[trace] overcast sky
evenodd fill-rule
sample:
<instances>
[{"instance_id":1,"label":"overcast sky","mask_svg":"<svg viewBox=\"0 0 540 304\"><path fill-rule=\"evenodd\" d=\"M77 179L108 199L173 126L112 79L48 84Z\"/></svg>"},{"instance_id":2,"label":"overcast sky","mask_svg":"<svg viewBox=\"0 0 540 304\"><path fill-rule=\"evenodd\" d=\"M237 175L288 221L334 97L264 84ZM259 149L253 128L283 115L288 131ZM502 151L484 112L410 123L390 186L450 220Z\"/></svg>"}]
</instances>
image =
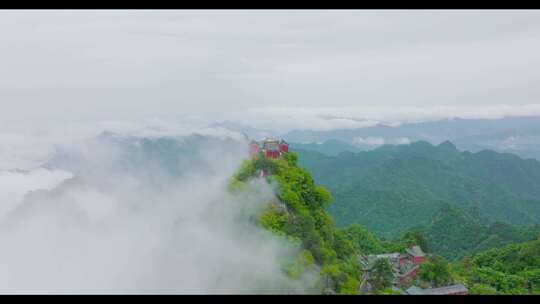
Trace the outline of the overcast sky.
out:
<instances>
[{"instance_id":1,"label":"overcast sky","mask_svg":"<svg viewBox=\"0 0 540 304\"><path fill-rule=\"evenodd\" d=\"M529 109L540 102L540 11L229 11L48 11L0 11L0 120L5 124L17 123L25 125L64 120L77 121L118 120L215 112L241 113L266 107L306 109L331 108L336 110L354 108L400 109L416 111L420 108L446 106L480 109L494 107Z\"/></svg>"}]
</instances>

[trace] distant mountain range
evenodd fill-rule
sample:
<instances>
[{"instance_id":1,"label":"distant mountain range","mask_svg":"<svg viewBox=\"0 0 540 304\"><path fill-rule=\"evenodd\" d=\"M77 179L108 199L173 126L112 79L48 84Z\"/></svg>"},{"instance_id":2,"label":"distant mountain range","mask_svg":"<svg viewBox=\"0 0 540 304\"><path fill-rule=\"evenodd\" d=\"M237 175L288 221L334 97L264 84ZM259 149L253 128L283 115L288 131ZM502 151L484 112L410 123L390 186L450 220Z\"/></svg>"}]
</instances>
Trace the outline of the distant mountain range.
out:
<instances>
[{"instance_id":1,"label":"distant mountain range","mask_svg":"<svg viewBox=\"0 0 540 304\"><path fill-rule=\"evenodd\" d=\"M540 223L540 161L520 158L516 155L486 150L475 153L459 151L449 140L435 146L423 140L407 145L385 145L374 150L355 153L343 152L334 156L326 155L316 151L298 150L300 164L310 170L316 182L328 188L334 196L334 203L328 208L339 226L343 226L355 223L359 223L382 236L394 237L414 226L428 225L432 219L442 206L447 205L468 210L475 210L488 221L499 221L517 225L536 224Z\"/></svg>"},{"instance_id":2,"label":"distant mountain range","mask_svg":"<svg viewBox=\"0 0 540 304\"><path fill-rule=\"evenodd\" d=\"M315 143L323 143L329 140L342 142L343 151L370 150L385 144L404 144L421 140L436 144L449 140L462 150L468 150L472 152L476 152L487 149L503 152L513 153L525 158L535 158L540 159L540 117L511 117L499 119L456 119L419 123L412 123L395 126L378 125L371 127L325 131L303 130L291 131L281 136L289 142L302 144ZM325 148L316 148L312 149L321 152Z\"/></svg>"},{"instance_id":3,"label":"distant mountain range","mask_svg":"<svg viewBox=\"0 0 540 304\"><path fill-rule=\"evenodd\" d=\"M299 143L293 142L289 144L290 149L295 150L302 150L315 151L323 154L332 156L336 156L342 152L348 151L349 152L360 152L364 150L360 148L339 140L332 139L321 143Z\"/></svg>"}]
</instances>

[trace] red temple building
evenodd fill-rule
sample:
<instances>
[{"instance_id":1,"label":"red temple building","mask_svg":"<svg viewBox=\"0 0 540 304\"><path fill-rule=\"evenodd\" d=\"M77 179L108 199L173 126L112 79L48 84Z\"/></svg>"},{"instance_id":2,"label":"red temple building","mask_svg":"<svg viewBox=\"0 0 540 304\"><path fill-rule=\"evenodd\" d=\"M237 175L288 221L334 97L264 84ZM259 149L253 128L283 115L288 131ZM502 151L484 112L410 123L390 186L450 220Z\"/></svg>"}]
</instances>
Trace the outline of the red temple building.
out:
<instances>
[{"instance_id":1,"label":"red temple building","mask_svg":"<svg viewBox=\"0 0 540 304\"><path fill-rule=\"evenodd\" d=\"M359 261L363 275L359 290L363 293L370 293L372 288L369 282L370 273L375 262L380 259L388 259L389 262L392 268L393 279L392 284L394 288L399 288L414 279L418 272L421 264L425 262L426 256L420 247L416 245L414 245L409 248L407 248L406 253L401 253L397 252L384 254L370 255L364 256L360 254L358 262Z\"/></svg>"},{"instance_id":2,"label":"red temple building","mask_svg":"<svg viewBox=\"0 0 540 304\"><path fill-rule=\"evenodd\" d=\"M263 149L267 158L273 158L275 159L280 157L280 150L279 141L275 139L265 139L263 142Z\"/></svg>"},{"instance_id":3,"label":"red temple building","mask_svg":"<svg viewBox=\"0 0 540 304\"><path fill-rule=\"evenodd\" d=\"M270 138L266 138L266 139L262 141L262 148L256 141L251 141L249 151L250 158L256 155L262 151L264 156L268 158L276 159L280 158L283 153L287 153L289 148L288 143L283 140L279 140Z\"/></svg>"},{"instance_id":4,"label":"red temple building","mask_svg":"<svg viewBox=\"0 0 540 304\"><path fill-rule=\"evenodd\" d=\"M279 146L281 153L287 153L289 148L289 146L287 142L285 142L282 138L279 145Z\"/></svg>"},{"instance_id":5,"label":"red temple building","mask_svg":"<svg viewBox=\"0 0 540 304\"><path fill-rule=\"evenodd\" d=\"M420 264L424 262L426 257L424 253L418 245L416 245L409 248L406 251L409 256L412 263L416 265Z\"/></svg>"}]
</instances>

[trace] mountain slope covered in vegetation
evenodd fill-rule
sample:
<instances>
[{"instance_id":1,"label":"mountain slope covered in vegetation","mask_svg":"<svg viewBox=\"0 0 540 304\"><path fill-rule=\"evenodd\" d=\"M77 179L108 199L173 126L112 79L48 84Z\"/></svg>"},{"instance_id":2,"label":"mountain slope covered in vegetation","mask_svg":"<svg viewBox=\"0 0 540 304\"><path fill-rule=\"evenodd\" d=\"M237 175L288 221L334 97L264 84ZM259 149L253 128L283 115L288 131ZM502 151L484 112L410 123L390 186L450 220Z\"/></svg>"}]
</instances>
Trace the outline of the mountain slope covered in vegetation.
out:
<instances>
[{"instance_id":1,"label":"mountain slope covered in vegetation","mask_svg":"<svg viewBox=\"0 0 540 304\"><path fill-rule=\"evenodd\" d=\"M448 259L453 260L478 252L503 246L512 243L518 243L532 240L540 235L540 226L519 226L498 222L491 223L480 217L477 211L458 208L447 205L443 205L439 211L435 214L427 225L416 227L413 230L421 232L425 237L429 245L430 250Z\"/></svg>"},{"instance_id":2,"label":"mountain slope covered in vegetation","mask_svg":"<svg viewBox=\"0 0 540 304\"><path fill-rule=\"evenodd\" d=\"M540 294L540 238L532 241L514 244L509 244L500 248L496 248L476 254L469 258L465 259L456 269L459 275L469 288L472 294Z\"/></svg>"},{"instance_id":3,"label":"mountain slope covered in vegetation","mask_svg":"<svg viewBox=\"0 0 540 304\"><path fill-rule=\"evenodd\" d=\"M277 235L291 242L296 243L303 249L296 260L284 266L284 270L291 278L301 278L302 274L314 268L318 270L321 280L312 288L317 292L327 293L356 294L359 286L359 268L353 243L345 237L344 233L338 230L326 210L332 199L330 193L324 188L315 184L310 174L307 170L297 166L297 155L293 153L286 153L279 159L268 159L261 155L256 156L252 159L246 160L231 181L229 186L230 192L242 191L250 180L260 175L262 169L266 174L266 178L270 184L274 185L277 202L269 203L267 209L260 214L257 219L258 224Z\"/></svg>"},{"instance_id":4,"label":"mountain slope covered in vegetation","mask_svg":"<svg viewBox=\"0 0 540 304\"><path fill-rule=\"evenodd\" d=\"M343 152L336 156L330 156L311 151L302 150L298 152L300 156L300 165L310 170L316 182L328 188L333 194L335 203L328 208L339 226L360 223L380 235L387 237L396 237L411 227L426 225L444 204L455 207L478 210L481 216L490 221L498 221L514 224L540 224L540 162L532 159L523 159L511 154L504 154L491 151L482 151L477 153L461 152L448 141L437 146L421 141L409 145L383 146L375 150L356 153Z\"/></svg>"}]
</instances>

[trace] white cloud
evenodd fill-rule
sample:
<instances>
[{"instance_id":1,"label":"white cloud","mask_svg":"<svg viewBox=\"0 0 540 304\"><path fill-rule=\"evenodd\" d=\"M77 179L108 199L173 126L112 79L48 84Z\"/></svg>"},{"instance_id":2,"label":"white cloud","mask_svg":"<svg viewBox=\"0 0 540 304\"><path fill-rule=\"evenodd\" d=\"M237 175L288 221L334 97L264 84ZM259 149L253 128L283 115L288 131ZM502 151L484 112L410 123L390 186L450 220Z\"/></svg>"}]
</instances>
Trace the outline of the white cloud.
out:
<instances>
[{"instance_id":1,"label":"white cloud","mask_svg":"<svg viewBox=\"0 0 540 304\"><path fill-rule=\"evenodd\" d=\"M394 144L401 145L406 145L411 143L410 139L406 137L401 137L399 138L398 138L394 140Z\"/></svg>"},{"instance_id":2,"label":"white cloud","mask_svg":"<svg viewBox=\"0 0 540 304\"><path fill-rule=\"evenodd\" d=\"M385 140L384 138L374 137L369 137L365 138L359 137L355 137L354 139L353 137L352 143L356 145L361 145L378 146L383 145L385 144Z\"/></svg>"},{"instance_id":3,"label":"white cloud","mask_svg":"<svg viewBox=\"0 0 540 304\"><path fill-rule=\"evenodd\" d=\"M247 142L233 139L234 143L223 141L218 150L207 149L208 145L186 147L194 153L166 149L167 145L156 145L146 157L126 169L119 164L131 164L121 146L103 141L70 140L60 142L73 174L61 170L63 162L53 162L55 170L37 169L28 173L0 171L0 184L8 186L0 188L3 216L0 220L1 265L0 280L1 292L14 293L271 293L290 291L306 292L305 286L317 277L313 273L299 281L292 281L281 272L281 263L296 253L297 247L254 225L251 221L268 203L276 200L269 185L259 180L252 183L248 191L238 194L231 194L225 191L226 182L236 169L247 152ZM169 159L172 153L185 153L179 155L184 161L178 163L181 176L171 176L165 169L153 165L157 162ZM198 132L219 142L219 138L227 138L228 132L220 129L208 130ZM125 133L120 133L120 140L127 138ZM142 130L130 127L124 130ZM153 134L155 139L163 137Z\"/></svg>"},{"instance_id":4,"label":"white cloud","mask_svg":"<svg viewBox=\"0 0 540 304\"><path fill-rule=\"evenodd\" d=\"M386 144L399 145L406 145L411 143L410 139L406 137L402 137L393 139L387 139L380 137L356 137L352 139L352 144L357 145L363 146L365 145L369 146L376 147Z\"/></svg>"},{"instance_id":5,"label":"white cloud","mask_svg":"<svg viewBox=\"0 0 540 304\"><path fill-rule=\"evenodd\" d=\"M4 124L0 123L0 170L23 169L28 170L37 168L51 158L55 152L55 146L66 143L72 143L94 137L105 131L116 133L122 136L132 136L152 138L167 136L175 137L193 134L240 140L245 139L243 134L220 127L208 127L210 119L196 116L184 116L179 119L167 117L135 120L112 120L92 122L87 121L66 123L62 122L40 125L29 125L25 126Z\"/></svg>"},{"instance_id":6,"label":"white cloud","mask_svg":"<svg viewBox=\"0 0 540 304\"><path fill-rule=\"evenodd\" d=\"M0 20L0 66L1 122L40 125L63 121L132 120L151 116L174 115L207 112L216 114L270 106L284 108L335 107L346 113L348 108L404 108L431 105L474 105L480 107L498 104L513 106L539 103L540 91L533 85L538 82L540 24L537 12L522 11L476 12L404 11L229 11L225 12L135 11L4 11ZM360 124L344 114L330 121L312 121L317 128L350 127Z\"/></svg>"},{"instance_id":7,"label":"white cloud","mask_svg":"<svg viewBox=\"0 0 540 304\"><path fill-rule=\"evenodd\" d=\"M457 118L472 119L494 119L506 117L533 116L540 116L540 104L530 104L526 105L475 105L463 106L459 105L451 106L401 106L337 107L273 107L255 108L230 114L229 118L240 122L262 128L272 129L279 133L297 129L302 130L322 130L349 129L369 127L379 124L394 126L406 123L423 122Z\"/></svg>"},{"instance_id":8,"label":"white cloud","mask_svg":"<svg viewBox=\"0 0 540 304\"><path fill-rule=\"evenodd\" d=\"M22 200L25 194L30 191L41 190L48 190L55 187L66 179L72 177L72 173L61 170L49 170L41 168L30 171L0 171L0 221L3 220L7 213L13 210Z\"/></svg>"}]
</instances>

